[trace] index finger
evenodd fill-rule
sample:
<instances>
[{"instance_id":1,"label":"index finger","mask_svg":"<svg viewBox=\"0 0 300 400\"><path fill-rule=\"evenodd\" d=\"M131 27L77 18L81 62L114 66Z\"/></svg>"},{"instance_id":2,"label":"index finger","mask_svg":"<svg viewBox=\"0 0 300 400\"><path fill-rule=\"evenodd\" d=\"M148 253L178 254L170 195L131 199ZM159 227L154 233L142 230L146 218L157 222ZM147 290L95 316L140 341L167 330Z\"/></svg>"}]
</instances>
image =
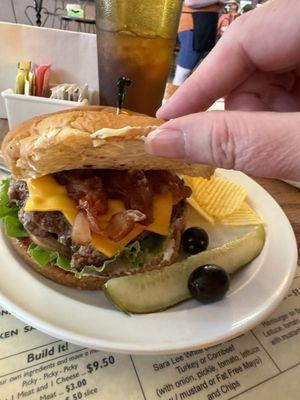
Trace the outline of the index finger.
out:
<instances>
[{"instance_id":1,"label":"index finger","mask_svg":"<svg viewBox=\"0 0 300 400\"><path fill-rule=\"evenodd\" d=\"M210 53L204 60L197 69L164 105L158 110L157 115L160 118L169 119L200 111L204 111L214 103L214 101L226 95L246 79L255 69L254 65L247 55L239 41L238 24L233 23L225 34Z\"/></svg>"}]
</instances>

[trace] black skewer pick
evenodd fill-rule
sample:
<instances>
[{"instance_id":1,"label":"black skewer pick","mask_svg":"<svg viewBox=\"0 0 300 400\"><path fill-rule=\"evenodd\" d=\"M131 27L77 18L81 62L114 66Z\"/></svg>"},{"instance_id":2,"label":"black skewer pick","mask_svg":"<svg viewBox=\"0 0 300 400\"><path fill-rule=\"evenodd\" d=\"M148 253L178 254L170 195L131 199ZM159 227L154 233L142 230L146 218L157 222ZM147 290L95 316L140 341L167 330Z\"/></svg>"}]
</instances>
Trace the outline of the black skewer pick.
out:
<instances>
[{"instance_id":1,"label":"black skewer pick","mask_svg":"<svg viewBox=\"0 0 300 400\"><path fill-rule=\"evenodd\" d=\"M120 114L121 110L123 106L125 96L126 92L126 87L130 86L132 82L132 80L124 76L123 76L119 78L117 82L118 91L117 106L117 114Z\"/></svg>"}]
</instances>

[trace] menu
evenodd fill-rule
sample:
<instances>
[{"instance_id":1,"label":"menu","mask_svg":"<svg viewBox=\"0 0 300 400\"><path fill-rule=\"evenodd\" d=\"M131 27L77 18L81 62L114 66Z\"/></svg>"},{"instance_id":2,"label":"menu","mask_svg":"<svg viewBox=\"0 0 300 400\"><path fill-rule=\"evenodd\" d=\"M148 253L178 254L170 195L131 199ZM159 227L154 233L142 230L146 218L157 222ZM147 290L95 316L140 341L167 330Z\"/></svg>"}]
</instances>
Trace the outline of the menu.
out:
<instances>
[{"instance_id":1,"label":"menu","mask_svg":"<svg viewBox=\"0 0 300 400\"><path fill-rule=\"evenodd\" d=\"M300 267L297 272L289 292L275 313L253 330L235 339L219 345L173 355L157 356L142 356L118 354L81 347L50 337L19 321L4 309L0 309L0 400L48 400L52 399L75 400L88 399L121 400L178 400L195 399L199 400L260 399L268 400L285 399L299 400L300 381Z\"/></svg>"}]
</instances>

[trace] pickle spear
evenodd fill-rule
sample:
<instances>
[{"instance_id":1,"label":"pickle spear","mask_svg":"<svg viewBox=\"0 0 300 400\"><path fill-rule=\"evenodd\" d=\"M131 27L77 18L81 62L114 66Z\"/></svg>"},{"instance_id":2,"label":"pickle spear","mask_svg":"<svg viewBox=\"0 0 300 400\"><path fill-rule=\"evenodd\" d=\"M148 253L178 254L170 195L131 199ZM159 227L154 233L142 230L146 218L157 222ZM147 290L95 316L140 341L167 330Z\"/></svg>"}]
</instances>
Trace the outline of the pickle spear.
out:
<instances>
[{"instance_id":1,"label":"pickle spear","mask_svg":"<svg viewBox=\"0 0 300 400\"><path fill-rule=\"evenodd\" d=\"M244 266L258 256L264 246L265 238L265 228L261 225L256 227L246 234L237 239L220 246L189 257L182 261L175 263L160 270L155 270L140 274L111 279L105 284L104 291L108 299L119 309L126 313L149 313L163 310L179 303L191 297L187 284L190 274L198 267L205 264L216 264L221 266L230 274Z\"/></svg>"}]
</instances>

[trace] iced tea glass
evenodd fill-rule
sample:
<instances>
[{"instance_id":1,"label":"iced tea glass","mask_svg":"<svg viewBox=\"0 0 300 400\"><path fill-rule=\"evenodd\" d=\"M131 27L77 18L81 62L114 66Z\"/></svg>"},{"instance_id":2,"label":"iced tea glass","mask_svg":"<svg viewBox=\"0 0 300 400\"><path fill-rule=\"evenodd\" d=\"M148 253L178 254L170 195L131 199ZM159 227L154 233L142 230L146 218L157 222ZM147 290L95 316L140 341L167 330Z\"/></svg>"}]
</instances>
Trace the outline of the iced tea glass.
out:
<instances>
[{"instance_id":1,"label":"iced tea glass","mask_svg":"<svg viewBox=\"0 0 300 400\"><path fill-rule=\"evenodd\" d=\"M125 108L153 116L161 104L170 68L182 4L182 0L96 0L96 18L98 53L98 61L100 92L100 98L101 104L113 106L117 106L117 81L121 76L125 76L133 81L127 91L124 103Z\"/></svg>"}]
</instances>

